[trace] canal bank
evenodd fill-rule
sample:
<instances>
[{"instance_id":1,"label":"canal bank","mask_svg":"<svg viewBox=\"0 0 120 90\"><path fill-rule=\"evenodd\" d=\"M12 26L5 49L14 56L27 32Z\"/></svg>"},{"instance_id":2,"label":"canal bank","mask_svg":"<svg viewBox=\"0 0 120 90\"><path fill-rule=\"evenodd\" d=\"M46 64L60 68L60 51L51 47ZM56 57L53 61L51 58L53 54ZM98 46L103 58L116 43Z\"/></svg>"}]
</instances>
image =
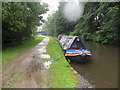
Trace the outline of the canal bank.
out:
<instances>
[{"instance_id":1,"label":"canal bank","mask_svg":"<svg viewBox=\"0 0 120 90\"><path fill-rule=\"evenodd\" d=\"M113 47L112 48L103 45L103 46L96 44L92 43L84 42L87 48L89 48L92 52L93 54L90 61L87 63L77 63L73 62L70 64L68 63L64 57L64 55L60 46L56 38L50 36L48 40L47 36L44 40L35 47L26 53L27 55L24 54L24 57L26 57L21 63L18 69L13 73L11 75L9 79L4 85L4 87L13 88L38 88L104 88L102 87L107 88L111 87L112 88L116 88L117 86L117 79L116 74L117 71L115 70L117 66L115 67L117 61L115 61L116 59L111 58L110 56L114 55L116 58L116 54L114 51L116 51L117 48ZM100 51L102 47L103 49L102 51L106 52L108 48L114 52L114 54L104 56L103 62L100 57L105 53L102 53L100 54L99 49ZM110 61L108 58L108 56L112 59ZM112 61L114 60L114 63ZM50 38L50 42L49 40ZM113 63L113 67L112 65ZM110 67L111 65L111 69Z\"/></svg>"},{"instance_id":2,"label":"canal bank","mask_svg":"<svg viewBox=\"0 0 120 90\"><path fill-rule=\"evenodd\" d=\"M49 38L45 37L43 41L38 44L38 45L23 53L21 55L16 62L20 60L20 61L22 61L17 64L18 66L15 71L9 73L8 72L9 76L3 84L3 88L75 88L80 84L78 79L77 74L71 66L70 68L70 66L64 57L64 55L56 39L57 38L50 37L50 43L49 40ZM59 57L63 56L62 57L62 58ZM49 43L48 45L48 41ZM13 64L12 66L14 66Z\"/></svg>"},{"instance_id":3,"label":"canal bank","mask_svg":"<svg viewBox=\"0 0 120 90\"><path fill-rule=\"evenodd\" d=\"M48 76L50 76L49 79L50 80L46 83L52 88L75 88L78 83L77 77L75 75L72 71L70 67L70 66L66 60L62 51L58 43L56 38L50 37L49 36L50 40L50 41L47 47L47 54L48 54L52 57L49 59L43 59L43 61L52 61L52 63L47 73ZM60 58L61 57L63 58ZM58 59L59 58L61 59Z\"/></svg>"},{"instance_id":4,"label":"canal bank","mask_svg":"<svg viewBox=\"0 0 120 90\"><path fill-rule=\"evenodd\" d=\"M47 47L47 54L48 54L52 57L49 59L42 59L45 61L51 61L52 64L51 65L49 69L47 74L51 77L49 77L49 82L46 82L50 84L48 85L53 88L94 88L94 86L92 85L83 77L74 69L71 66L67 61L65 58L61 48L56 38L50 37L49 36L50 40L50 41Z\"/></svg>"}]
</instances>

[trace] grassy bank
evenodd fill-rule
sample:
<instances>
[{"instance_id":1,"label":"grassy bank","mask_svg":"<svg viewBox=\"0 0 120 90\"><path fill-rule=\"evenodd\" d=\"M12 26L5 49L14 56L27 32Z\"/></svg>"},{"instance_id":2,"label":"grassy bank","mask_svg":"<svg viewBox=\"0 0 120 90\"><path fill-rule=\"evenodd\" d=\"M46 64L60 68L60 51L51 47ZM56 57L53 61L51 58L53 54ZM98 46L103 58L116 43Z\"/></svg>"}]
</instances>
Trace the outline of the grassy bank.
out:
<instances>
[{"instance_id":1,"label":"grassy bank","mask_svg":"<svg viewBox=\"0 0 120 90\"><path fill-rule=\"evenodd\" d=\"M34 47L35 46L41 41L43 41L41 40L45 37L37 36L33 36L32 38L27 41L23 44L18 46L6 48L7 49L2 50L2 72L4 72L7 68L11 66L11 65L14 61L16 59L19 57L21 51L27 50Z\"/></svg>"},{"instance_id":2,"label":"grassy bank","mask_svg":"<svg viewBox=\"0 0 120 90\"><path fill-rule=\"evenodd\" d=\"M73 75L72 69L69 65L65 58L62 58L60 59L52 62L54 63L50 66L52 67L50 68L48 73L50 77L50 82L49 80L50 87L55 88L75 88L77 84L77 79L74 74ZM60 47L60 46L57 41L56 38L50 37L50 41L47 47L47 52L50 56L51 54L51 60L54 60L62 56L64 56L64 55Z\"/></svg>"}]
</instances>

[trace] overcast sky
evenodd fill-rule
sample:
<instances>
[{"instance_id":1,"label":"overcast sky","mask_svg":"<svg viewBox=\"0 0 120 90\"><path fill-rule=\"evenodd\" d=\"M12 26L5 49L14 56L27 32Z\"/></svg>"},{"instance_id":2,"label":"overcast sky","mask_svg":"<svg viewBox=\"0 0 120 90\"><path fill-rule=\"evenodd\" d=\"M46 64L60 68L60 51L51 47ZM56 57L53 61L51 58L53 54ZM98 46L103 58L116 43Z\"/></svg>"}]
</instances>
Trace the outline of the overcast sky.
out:
<instances>
[{"instance_id":1,"label":"overcast sky","mask_svg":"<svg viewBox=\"0 0 120 90\"><path fill-rule=\"evenodd\" d=\"M54 12L58 9L59 4L59 0L42 0L42 2L44 2L48 4L49 6L49 11L45 14L43 16L44 19L47 19L49 13L50 14Z\"/></svg>"},{"instance_id":2,"label":"overcast sky","mask_svg":"<svg viewBox=\"0 0 120 90\"><path fill-rule=\"evenodd\" d=\"M82 2L84 1L85 2L89 1L90 2L96 1L97 3L98 1L103 2L101 1L107 2L111 1L111 0L40 0L43 2L47 3L49 6L49 11L47 11L47 13L43 15L43 17L46 21L49 14L51 14L57 10L59 5L59 2L65 1L70 2L68 1L73 2L74 1L75 2L79 2L77 1ZM118 0L112 0L113 1L111 2L116 1L120 1Z\"/></svg>"},{"instance_id":3,"label":"overcast sky","mask_svg":"<svg viewBox=\"0 0 120 90\"><path fill-rule=\"evenodd\" d=\"M73 1L78 2L78 0L40 0L43 2L47 3L49 6L49 11L45 14L43 16L44 19L47 19L48 15L54 12L58 9L59 3L60 2L64 1L68 2L69 1Z\"/></svg>"}]
</instances>

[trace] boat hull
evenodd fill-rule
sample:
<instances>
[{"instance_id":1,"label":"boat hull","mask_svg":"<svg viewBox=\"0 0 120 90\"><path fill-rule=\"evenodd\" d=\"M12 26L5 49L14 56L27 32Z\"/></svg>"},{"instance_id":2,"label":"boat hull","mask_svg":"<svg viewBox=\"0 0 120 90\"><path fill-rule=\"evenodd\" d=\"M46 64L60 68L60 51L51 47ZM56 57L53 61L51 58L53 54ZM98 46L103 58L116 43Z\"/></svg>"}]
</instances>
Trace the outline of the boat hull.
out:
<instances>
[{"instance_id":1,"label":"boat hull","mask_svg":"<svg viewBox=\"0 0 120 90\"><path fill-rule=\"evenodd\" d=\"M84 62L82 63L87 62L90 60L90 56L88 55L84 56L79 55L75 56L66 56L67 61L71 60L69 61L72 62Z\"/></svg>"}]
</instances>

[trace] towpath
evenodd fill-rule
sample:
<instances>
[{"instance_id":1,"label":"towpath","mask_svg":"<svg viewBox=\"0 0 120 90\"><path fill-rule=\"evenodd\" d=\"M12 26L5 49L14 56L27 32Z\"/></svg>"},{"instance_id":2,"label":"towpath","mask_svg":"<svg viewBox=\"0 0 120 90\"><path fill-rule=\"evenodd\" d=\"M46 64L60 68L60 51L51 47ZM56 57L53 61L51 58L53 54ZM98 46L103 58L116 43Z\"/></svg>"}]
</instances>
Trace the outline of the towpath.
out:
<instances>
[{"instance_id":1,"label":"towpath","mask_svg":"<svg viewBox=\"0 0 120 90\"><path fill-rule=\"evenodd\" d=\"M25 88L40 88L44 87L43 88L47 87L46 85L42 85L42 83L39 83L45 80L46 78L46 74L45 76L46 69L43 67L44 65L42 61L43 56L44 57L48 57L49 58L50 56L45 54L46 50L46 48L49 42L49 38L47 37L45 37L38 45L31 49L26 51L22 52L18 59L16 59L14 63L8 68L6 72L5 72L1 75L0 76L2 76L2 80L0 80L0 83L4 83L5 87L10 87ZM15 76L19 76L19 74L20 74L23 73L24 75L24 80L20 80L19 82L17 81Z\"/></svg>"}]
</instances>

